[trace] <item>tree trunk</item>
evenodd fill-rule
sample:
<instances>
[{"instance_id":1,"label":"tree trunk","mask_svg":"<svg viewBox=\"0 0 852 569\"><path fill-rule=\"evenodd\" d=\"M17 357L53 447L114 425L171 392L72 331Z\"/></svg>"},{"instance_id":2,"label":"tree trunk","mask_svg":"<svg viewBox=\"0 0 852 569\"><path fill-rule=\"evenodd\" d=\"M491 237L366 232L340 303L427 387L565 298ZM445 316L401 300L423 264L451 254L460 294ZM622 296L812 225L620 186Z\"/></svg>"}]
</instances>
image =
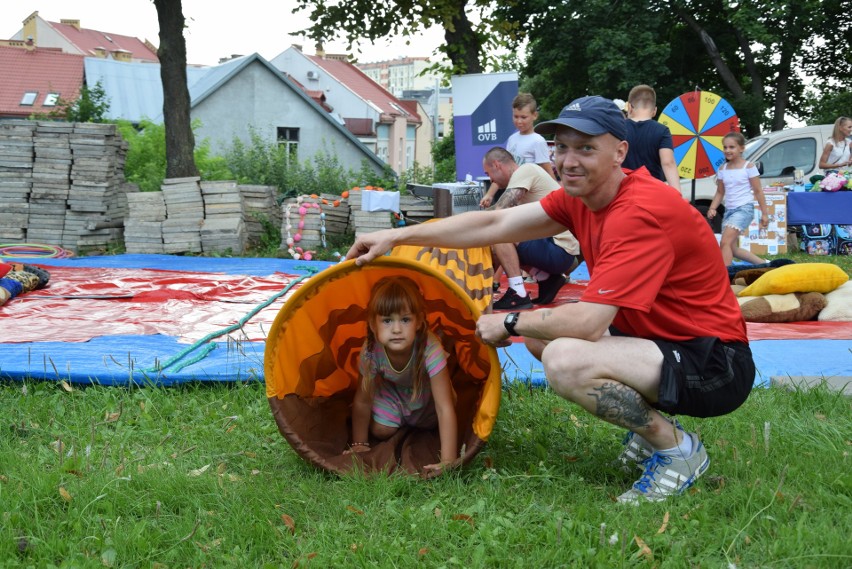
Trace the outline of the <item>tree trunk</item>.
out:
<instances>
[{"instance_id":1,"label":"tree trunk","mask_svg":"<svg viewBox=\"0 0 852 569\"><path fill-rule=\"evenodd\" d=\"M775 87L776 88L774 106L774 112L771 126L771 130L775 131L784 129L786 124L785 121L786 107L789 96L789 78L791 71L792 58L788 50L783 49L781 53L778 76Z\"/></svg>"},{"instance_id":2,"label":"tree trunk","mask_svg":"<svg viewBox=\"0 0 852 569\"><path fill-rule=\"evenodd\" d=\"M748 96L737 78L725 61L714 40L699 22L688 12L679 6L675 5L675 12L700 38L710 59L718 73L721 80L733 95L732 103L735 108L739 107L748 111L752 107ZM741 128L748 138L759 133L760 121L759 117L752 117L752 112L738 113ZM746 56L746 66L752 80L753 85L762 85L762 79L756 72L750 48L746 45L744 49ZM739 35L737 37L742 48L744 42Z\"/></svg>"},{"instance_id":3,"label":"tree trunk","mask_svg":"<svg viewBox=\"0 0 852 569\"><path fill-rule=\"evenodd\" d=\"M458 0L459 7L452 15L449 25L445 25L446 53L452 64L454 73L481 73L480 52L482 48L482 44L465 12L466 0Z\"/></svg>"},{"instance_id":4,"label":"tree trunk","mask_svg":"<svg viewBox=\"0 0 852 569\"><path fill-rule=\"evenodd\" d=\"M190 121L190 99L187 85L186 64L186 46L183 34L185 22L182 12L181 0L153 0L158 13L159 29L159 41L158 56L161 67L161 77L163 88L163 111L166 141L167 178L191 177L199 175L193 155L195 143Z\"/></svg>"}]
</instances>

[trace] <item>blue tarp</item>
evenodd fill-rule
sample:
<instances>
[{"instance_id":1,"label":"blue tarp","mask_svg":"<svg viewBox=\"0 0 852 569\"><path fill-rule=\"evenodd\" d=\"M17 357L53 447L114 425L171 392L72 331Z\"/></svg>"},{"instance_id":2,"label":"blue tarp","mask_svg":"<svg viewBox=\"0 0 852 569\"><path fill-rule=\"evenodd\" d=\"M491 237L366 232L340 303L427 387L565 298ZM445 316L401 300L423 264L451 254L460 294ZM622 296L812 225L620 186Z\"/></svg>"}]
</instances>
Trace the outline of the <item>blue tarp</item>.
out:
<instances>
[{"instance_id":1,"label":"blue tarp","mask_svg":"<svg viewBox=\"0 0 852 569\"><path fill-rule=\"evenodd\" d=\"M216 348L182 369L168 368L164 371L153 371L191 346L164 335L100 336L87 342L73 343L53 342L3 343L0 337L0 377L15 379L31 378L114 385L126 385L131 383L167 385L191 381L207 381L226 382L263 380L263 342L209 342ZM308 274L310 269L323 270L333 263L260 258L219 258L129 254L124 255L62 259L18 259L25 262L49 266L121 268L140 268L264 276L279 272L300 275ZM852 340L762 340L750 342L758 369L757 385L767 385L771 376L825 376L852 375ZM521 342L498 351L506 380L542 385L546 383L540 363L529 355ZM573 279L588 279L584 265L571 274ZM203 345L186 356L185 362L203 354Z\"/></svg>"}]
</instances>

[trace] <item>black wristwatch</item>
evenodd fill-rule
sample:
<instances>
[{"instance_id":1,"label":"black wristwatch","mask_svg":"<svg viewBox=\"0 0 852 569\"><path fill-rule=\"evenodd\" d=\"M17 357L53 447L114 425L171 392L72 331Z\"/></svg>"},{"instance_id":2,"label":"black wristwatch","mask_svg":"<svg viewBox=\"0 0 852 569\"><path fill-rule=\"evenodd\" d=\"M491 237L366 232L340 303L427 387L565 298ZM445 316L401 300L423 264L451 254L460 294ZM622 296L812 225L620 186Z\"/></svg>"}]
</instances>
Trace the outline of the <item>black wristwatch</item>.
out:
<instances>
[{"instance_id":1,"label":"black wristwatch","mask_svg":"<svg viewBox=\"0 0 852 569\"><path fill-rule=\"evenodd\" d=\"M521 336L515 331L515 327L517 323L519 318L520 312L511 312L505 317L504 322L504 326L510 336Z\"/></svg>"}]
</instances>

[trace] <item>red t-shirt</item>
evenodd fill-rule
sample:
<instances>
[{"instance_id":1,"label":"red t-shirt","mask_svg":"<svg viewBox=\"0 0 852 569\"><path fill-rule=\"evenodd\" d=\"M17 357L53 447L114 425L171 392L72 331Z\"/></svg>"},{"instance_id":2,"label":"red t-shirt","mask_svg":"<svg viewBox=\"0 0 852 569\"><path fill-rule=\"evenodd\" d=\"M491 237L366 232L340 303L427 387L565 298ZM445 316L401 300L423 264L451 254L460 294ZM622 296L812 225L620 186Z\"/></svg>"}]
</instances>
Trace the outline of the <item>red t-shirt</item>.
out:
<instances>
[{"instance_id":1,"label":"red t-shirt","mask_svg":"<svg viewBox=\"0 0 852 569\"><path fill-rule=\"evenodd\" d=\"M650 176L645 167L634 171L628 170L615 198L606 208L593 213L580 199L569 196L565 191L551 193L540 202L548 216L566 226L578 239L590 274L590 282L582 296L581 301L619 306L613 325L624 333L641 338L679 341L713 335L724 341L747 342L746 327L739 306L730 286L728 274L722 260L720 248L708 223L675 189Z\"/></svg>"}]
</instances>

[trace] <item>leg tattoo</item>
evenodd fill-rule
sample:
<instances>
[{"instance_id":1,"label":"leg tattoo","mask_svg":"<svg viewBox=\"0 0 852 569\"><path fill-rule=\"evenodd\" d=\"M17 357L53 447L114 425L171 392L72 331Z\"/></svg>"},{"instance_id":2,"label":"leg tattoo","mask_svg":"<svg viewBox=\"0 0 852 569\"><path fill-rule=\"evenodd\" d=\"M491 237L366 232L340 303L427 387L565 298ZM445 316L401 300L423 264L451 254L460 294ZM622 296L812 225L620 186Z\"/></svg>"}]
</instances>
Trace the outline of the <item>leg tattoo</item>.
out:
<instances>
[{"instance_id":1,"label":"leg tattoo","mask_svg":"<svg viewBox=\"0 0 852 569\"><path fill-rule=\"evenodd\" d=\"M608 382L596 388L588 395L594 398L597 402L594 413L598 416L607 421L627 428L631 430L642 427L647 427L650 423L651 407L637 391L625 385L614 382Z\"/></svg>"}]
</instances>

